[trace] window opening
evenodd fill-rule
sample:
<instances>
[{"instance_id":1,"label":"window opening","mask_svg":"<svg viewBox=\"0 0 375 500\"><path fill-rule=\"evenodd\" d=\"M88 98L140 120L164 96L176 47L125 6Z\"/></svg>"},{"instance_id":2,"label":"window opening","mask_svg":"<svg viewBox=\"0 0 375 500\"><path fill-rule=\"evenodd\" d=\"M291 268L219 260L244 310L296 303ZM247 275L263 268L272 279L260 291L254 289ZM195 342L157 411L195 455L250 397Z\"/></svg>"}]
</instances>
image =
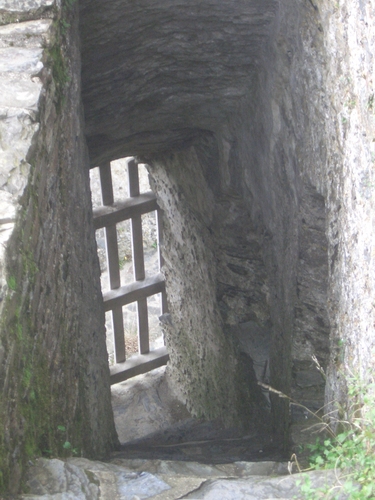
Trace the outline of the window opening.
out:
<instances>
[{"instance_id":1,"label":"window opening","mask_svg":"<svg viewBox=\"0 0 375 500\"><path fill-rule=\"evenodd\" d=\"M161 230L161 212L156 202L156 198L150 189L147 170L144 165L138 164L132 159L121 159L92 169L90 174L94 215L94 223L101 269L101 282L104 305L106 313L107 345L112 383L117 383L167 363L168 355L163 341L158 316L166 312L166 301L165 282L161 273L162 257L160 252ZM124 180L124 171L127 178L127 184Z\"/></svg>"}]
</instances>

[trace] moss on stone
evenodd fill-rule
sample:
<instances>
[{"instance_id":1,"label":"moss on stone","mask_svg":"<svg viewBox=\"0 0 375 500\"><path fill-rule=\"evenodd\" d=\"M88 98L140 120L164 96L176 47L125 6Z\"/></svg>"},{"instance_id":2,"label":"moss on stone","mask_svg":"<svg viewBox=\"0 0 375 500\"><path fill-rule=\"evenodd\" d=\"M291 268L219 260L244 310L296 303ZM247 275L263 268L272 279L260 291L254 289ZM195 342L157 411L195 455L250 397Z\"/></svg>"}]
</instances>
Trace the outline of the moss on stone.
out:
<instances>
[{"instance_id":1,"label":"moss on stone","mask_svg":"<svg viewBox=\"0 0 375 500\"><path fill-rule=\"evenodd\" d=\"M44 455L47 450L55 455L59 455L59 441L55 422L50 417L59 411L54 407L50 384L50 369L43 342L43 337L37 329L32 317L34 287L39 271L36 255L37 250L35 240L40 222L40 210L38 197L40 173L35 176L36 162L35 158L30 160L32 166L30 170L28 184L21 200L21 207L17 215L14 231L8 244L7 253L8 292L4 300L0 335L5 347L7 362L5 373L0 373L0 379L7 380L5 390L0 397L0 492L6 492L9 488L13 494L18 486L12 483L13 470L20 470L20 477L30 457ZM50 61L55 84L56 106L62 106L66 83L68 82L67 71L61 49L57 43L45 52ZM12 422L12 430L3 428L7 422ZM13 451L15 438L17 442L16 452Z\"/></svg>"},{"instance_id":2,"label":"moss on stone","mask_svg":"<svg viewBox=\"0 0 375 500\"><path fill-rule=\"evenodd\" d=\"M67 84L69 83L70 79L68 68L65 59L61 45L57 41L52 47L48 49L49 61L52 70L52 74L56 88L56 103L57 111L60 112L65 102L65 93L64 91Z\"/></svg>"},{"instance_id":3,"label":"moss on stone","mask_svg":"<svg viewBox=\"0 0 375 500\"><path fill-rule=\"evenodd\" d=\"M65 1L62 8L54 10L55 18L49 38L51 42L44 52L45 79L37 116L40 123L38 134L34 136L27 160L31 165L27 186L20 200L13 233L7 245L7 263L8 290L1 305L0 339L4 361L0 367L0 492L18 493L27 460L35 455L58 456L72 455L74 449L88 457L103 458L117 443L110 403L109 371L105 361L104 312L100 306L99 264L96 269L86 264L96 252L94 233L88 207L90 203L88 171L82 173L87 163L85 144L81 130L80 97L70 75L78 82L80 69L78 48L78 5L73 6L74 1ZM83 283L94 291L88 295L83 294ZM82 274L81 280L76 277L78 269ZM66 30L63 34L62 19Z\"/></svg>"}]
</instances>

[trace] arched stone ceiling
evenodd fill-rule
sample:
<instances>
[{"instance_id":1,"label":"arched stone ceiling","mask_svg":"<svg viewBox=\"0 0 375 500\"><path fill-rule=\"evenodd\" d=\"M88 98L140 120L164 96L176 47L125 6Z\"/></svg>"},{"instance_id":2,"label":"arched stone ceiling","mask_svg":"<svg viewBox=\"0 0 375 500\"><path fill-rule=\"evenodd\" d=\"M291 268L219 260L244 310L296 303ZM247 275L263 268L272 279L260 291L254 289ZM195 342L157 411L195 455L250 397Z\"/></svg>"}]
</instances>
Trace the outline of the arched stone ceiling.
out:
<instances>
[{"instance_id":1,"label":"arched stone ceiling","mask_svg":"<svg viewBox=\"0 0 375 500\"><path fill-rule=\"evenodd\" d=\"M92 164L126 155L149 155L183 146L204 130L216 130L243 96L250 93L277 8L277 0L109 0L105 2L94 0L81 0L80 14L82 49L82 87L88 142Z\"/></svg>"}]
</instances>

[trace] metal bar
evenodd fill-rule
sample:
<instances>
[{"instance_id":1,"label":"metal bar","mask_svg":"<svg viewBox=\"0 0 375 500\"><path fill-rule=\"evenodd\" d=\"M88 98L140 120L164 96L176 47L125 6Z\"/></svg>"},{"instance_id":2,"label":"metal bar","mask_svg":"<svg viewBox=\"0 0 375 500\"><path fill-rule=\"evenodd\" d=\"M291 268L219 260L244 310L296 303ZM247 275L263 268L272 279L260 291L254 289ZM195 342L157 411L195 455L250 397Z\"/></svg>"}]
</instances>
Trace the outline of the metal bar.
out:
<instances>
[{"instance_id":1,"label":"metal bar","mask_svg":"<svg viewBox=\"0 0 375 500\"><path fill-rule=\"evenodd\" d=\"M105 226L106 255L107 257L107 264L109 275L109 279L110 289L117 289L121 286L120 275L117 231L115 225ZM112 323L115 357L115 362L120 363L124 362L126 358L124 328L123 322L122 307L117 307L112 310ZM114 201L111 167L110 163L106 163L99 167L102 198L103 205L108 206L113 205Z\"/></svg>"},{"instance_id":2,"label":"metal bar","mask_svg":"<svg viewBox=\"0 0 375 500\"><path fill-rule=\"evenodd\" d=\"M143 246L142 219L140 213L136 215L132 216L131 223L132 252L133 256L133 260L134 280L139 281L145 279L145 271ZM147 303L147 297L143 297L137 301L138 329L138 345L140 354L145 354L149 352L149 329ZM132 159L128 164L128 185L130 197L139 197L140 195L138 164Z\"/></svg>"},{"instance_id":3,"label":"metal bar","mask_svg":"<svg viewBox=\"0 0 375 500\"><path fill-rule=\"evenodd\" d=\"M109 275L110 289L118 289L121 285L120 276L119 259L118 246L117 233L116 226L105 227L106 252Z\"/></svg>"},{"instance_id":4,"label":"metal bar","mask_svg":"<svg viewBox=\"0 0 375 500\"><path fill-rule=\"evenodd\" d=\"M109 227L105 227L106 252L109 275L110 287L112 289L120 287L120 277L119 260L117 236L116 225L112 225ZM110 163L107 163L99 166L102 200L103 205L112 205L114 201L112 181L111 168Z\"/></svg>"},{"instance_id":5,"label":"metal bar","mask_svg":"<svg viewBox=\"0 0 375 500\"><path fill-rule=\"evenodd\" d=\"M103 292L104 306L105 311L108 311L137 301L143 298L148 297L161 292L165 289L165 282L163 277L160 273L156 275L141 281L134 282L119 288L115 290L111 290L104 293Z\"/></svg>"},{"instance_id":6,"label":"metal bar","mask_svg":"<svg viewBox=\"0 0 375 500\"><path fill-rule=\"evenodd\" d=\"M162 212L158 208L155 195L151 192L140 194L138 164L132 159L128 165L128 181L130 198L123 202L114 203L113 189L110 162L99 167L102 192L102 201L104 206L94 211L94 229L105 228L107 257L110 286L111 290L103 293L105 311L112 311L112 318L115 352L115 365L110 368L111 376L111 385L166 364L169 358L165 347L149 353L149 333L147 297L161 293L161 313L167 312L167 304L164 278L160 273L150 278L145 279L144 257L141 215L157 210L158 246L159 268L163 265L161 250L163 241L162 226ZM133 263L135 282L121 287L120 278L116 224L131 218ZM137 302L139 356L126 360L126 352L122 306L133 302Z\"/></svg>"},{"instance_id":7,"label":"metal bar","mask_svg":"<svg viewBox=\"0 0 375 500\"><path fill-rule=\"evenodd\" d=\"M129 196L131 197L135 197L139 196L140 192L139 183L139 178L138 165L134 160L130 160L128 164L128 180Z\"/></svg>"},{"instance_id":8,"label":"metal bar","mask_svg":"<svg viewBox=\"0 0 375 500\"><path fill-rule=\"evenodd\" d=\"M124 362L126 358L125 337L123 320L122 307L119 307L112 310L112 319L113 333L115 352L115 362L118 363Z\"/></svg>"},{"instance_id":9,"label":"metal bar","mask_svg":"<svg viewBox=\"0 0 375 500\"><path fill-rule=\"evenodd\" d=\"M148 316L147 301L146 297L137 301L138 325L138 338L139 354L145 354L149 352L149 329Z\"/></svg>"},{"instance_id":10,"label":"metal bar","mask_svg":"<svg viewBox=\"0 0 375 500\"><path fill-rule=\"evenodd\" d=\"M162 265L163 267L164 262L161 251L161 247L163 243L163 235L162 216L162 212L160 208L159 207L156 211L157 233L158 255L159 263L159 268L161 271Z\"/></svg>"},{"instance_id":11,"label":"metal bar","mask_svg":"<svg viewBox=\"0 0 375 500\"><path fill-rule=\"evenodd\" d=\"M137 215L131 218L131 233L132 245L133 263L134 279L137 281L145 279L144 255L143 246L142 223L141 215Z\"/></svg>"},{"instance_id":12,"label":"metal bar","mask_svg":"<svg viewBox=\"0 0 375 500\"><path fill-rule=\"evenodd\" d=\"M168 312L168 308L167 297L166 293L165 288L164 289L161 293L161 313L164 314Z\"/></svg>"},{"instance_id":13,"label":"metal bar","mask_svg":"<svg viewBox=\"0 0 375 500\"><path fill-rule=\"evenodd\" d=\"M135 356L123 363L117 364L110 367L110 381L111 385L118 383L143 373L146 373L154 369L167 364L169 357L166 347L162 347L147 354Z\"/></svg>"},{"instance_id":14,"label":"metal bar","mask_svg":"<svg viewBox=\"0 0 375 500\"><path fill-rule=\"evenodd\" d=\"M101 185L102 201L103 205L112 205L114 202L113 187L112 182L111 167L110 162L99 166L100 180Z\"/></svg>"},{"instance_id":15,"label":"metal bar","mask_svg":"<svg viewBox=\"0 0 375 500\"><path fill-rule=\"evenodd\" d=\"M156 196L151 192L144 193L135 198L132 198L120 203L119 202L115 203L111 206L101 207L94 210L94 227L97 229L118 223L131 218L136 215L141 215L153 211L157 209Z\"/></svg>"}]
</instances>

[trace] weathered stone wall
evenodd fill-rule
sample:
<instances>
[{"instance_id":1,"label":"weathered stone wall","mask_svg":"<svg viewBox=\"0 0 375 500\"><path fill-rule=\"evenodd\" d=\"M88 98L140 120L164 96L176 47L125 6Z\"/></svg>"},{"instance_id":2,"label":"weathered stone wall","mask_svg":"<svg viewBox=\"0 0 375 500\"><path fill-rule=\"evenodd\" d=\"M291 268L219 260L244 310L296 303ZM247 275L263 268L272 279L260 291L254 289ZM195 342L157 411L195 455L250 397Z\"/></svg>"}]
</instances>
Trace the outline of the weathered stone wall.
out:
<instances>
[{"instance_id":1,"label":"weathered stone wall","mask_svg":"<svg viewBox=\"0 0 375 500\"><path fill-rule=\"evenodd\" d=\"M329 309L331 324L331 356L326 395L327 402L338 400L342 405L346 402L345 376L353 371L367 378L369 370L374 370L374 342L375 308L374 304L375 282L374 268L375 262L374 247L375 195L374 186L375 122L373 101L374 97L374 64L373 57L375 46L374 31L375 7L372 1L347 1L332 5L322 4L322 22L329 58L327 66L327 94L331 112L327 137L327 149L329 153L325 175L327 191L329 258Z\"/></svg>"},{"instance_id":2,"label":"weathered stone wall","mask_svg":"<svg viewBox=\"0 0 375 500\"><path fill-rule=\"evenodd\" d=\"M236 226L239 232L235 235L233 225L228 223L228 218L235 219L238 214L235 207L237 198L223 197L217 201L208 175L219 165L210 163L201 153L202 146L216 147L211 138L203 139L188 150L153 161L149 168L153 181L153 189L157 193L164 215L162 248L165 262L163 269L166 279L170 314L163 317L163 325L170 357L168 371L176 392L194 414L208 418L221 418L226 425L240 425L246 428L261 413L262 395L257 385L251 360L244 361L240 355L239 343L229 327L238 325L239 317L232 318L233 308L230 302L236 295L240 296L240 287L230 275L237 276L245 271L245 261L251 268L251 256L248 252L243 259L239 258L237 244L242 236L247 249L249 245L243 227ZM251 300L246 294L254 297L258 292L246 283L243 290L244 301ZM246 305L242 321L254 316ZM231 206L229 213L223 208ZM244 267L239 269L238 260Z\"/></svg>"},{"instance_id":3,"label":"weathered stone wall","mask_svg":"<svg viewBox=\"0 0 375 500\"><path fill-rule=\"evenodd\" d=\"M345 402L345 376L350 368L363 374L373 366L374 320L374 82L374 5L372 0L271 0L141 1L102 2L81 0L81 12L83 100L91 165L132 154L149 163L154 186L166 215L164 248L171 317L164 318L171 358L170 373L179 392L196 414L223 418L227 424L245 422L262 402L255 376L317 408L323 401L324 383L310 359L313 354L327 371L326 399ZM58 23L63 49L53 44L42 53L38 44L26 81L50 61L52 77L44 70L33 79L44 92L39 114L28 110L20 115L31 139L41 123L25 164L23 148L17 150L17 169L1 181L6 205L25 188L21 169L31 172L11 242L18 252L8 253L8 293L2 302L8 336L2 335L2 379L8 400L5 422L17 422L14 427L5 426L2 457L14 449L11 439L41 447L40 429L52 429L45 442L57 443L58 418L42 410L39 427L21 426L24 401L33 412L33 397L41 399L37 381L21 353L50 352L44 365L49 374L48 399L44 391L42 409L67 402L66 429L82 429L79 415L89 418L87 440L74 431L72 435L88 454L111 448L113 440L112 418L102 419L109 409L108 397L102 311L90 309L99 295L98 268L91 225L81 119L69 111L80 108L76 67L78 43L73 19ZM289 411L286 401L272 399L274 430L287 438ZM101 434L95 427L92 400L103 391L97 420L109 422ZM4 22L26 19L24 13L0 11ZM73 369L85 388L67 393L63 387L72 387ZM53 6L44 1L32 10L33 19ZM12 230L14 212L4 222L4 242ZM22 375L10 382L4 375L13 371ZM97 431L101 437L95 447L91 440ZM99 360L97 370L89 368L92 360ZM69 339L64 350L59 338Z\"/></svg>"},{"instance_id":4,"label":"weathered stone wall","mask_svg":"<svg viewBox=\"0 0 375 500\"><path fill-rule=\"evenodd\" d=\"M201 310L203 297L210 297L211 309L220 308L209 320L214 332L219 320L234 346L249 325L248 341L262 331L270 352L258 359L269 360L271 384L315 408L323 403L324 382L310 359L313 354L328 372L327 399L340 399L344 386L338 374L350 366L363 371L371 362L370 352L373 327L373 182L373 83L372 48L373 3L369 1L288 0L281 2L218 2L214 0L175 3L142 1L122 8L114 1L100 14L95 2L82 2L83 68L83 99L86 107L87 131L92 163L132 153L149 162L164 208L173 199L173 214L178 213L180 193L190 210L182 209L175 223L167 221L166 268L170 284L172 322L181 322L179 328L189 330L189 314L174 291L195 289L198 271L184 274L184 259L174 249L173 230L184 244L183 253L190 254L189 266L204 270L206 292L196 294L196 311ZM273 402L275 428L280 432L288 428L288 405L276 398ZM199 319L193 335L196 354L203 367L201 336L196 330L207 323ZM194 376L180 372L179 381L194 392ZM201 224L192 223L191 210L203 218ZM197 191L203 193L204 207L198 203ZM215 358L214 341L210 340L210 352ZM189 294L190 306L193 310L194 294ZM171 365L177 378L178 364ZM205 179L197 174L198 163ZM173 160L168 153L178 150Z\"/></svg>"},{"instance_id":5,"label":"weathered stone wall","mask_svg":"<svg viewBox=\"0 0 375 500\"><path fill-rule=\"evenodd\" d=\"M326 59L323 35L319 29L318 14L310 2L283 2L280 6L269 42L263 53L263 65L259 73L256 99L247 101L240 110L235 133L238 138L239 160L244 167L243 179L245 196L253 217L263 226L263 249L269 283L269 303L273 328L270 358L270 381L272 386L295 397L312 408L319 408L323 403L323 381L312 362L311 357L314 353L323 367L327 367L329 356L329 321L326 309L328 261L327 257L326 220L324 195L318 188L325 183L317 177L324 173L324 145L326 129L317 118L324 103L324 92L316 93L324 83L320 75ZM287 428L289 417L286 401L273 398L274 427L279 432ZM246 192L252 193L250 199Z\"/></svg>"},{"instance_id":6,"label":"weathered stone wall","mask_svg":"<svg viewBox=\"0 0 375 500\"><path fill-rule=\"evenodd\" d=\"M0 4L3 22L23 20L0 27L1 39L0 58L1 114L0 118L1 140L0 145L2 222L2 240L5 264L1 271L0 395L0 488L15 493L19 487L25 463L36 454L59 455L77 453L92 457L106 455L117 443L110 400L109 379L98 263L92 218L88 171L88 160L83 128L83 117L80 96L80 61L77 12L73 2L34 2L31 7L23 1L11 6Z\"/></svg>"},{"instance_id":7,"label":"weathered stone wall","mask_svg":"<svg viewBox=\"0 0 375 500\"><path fill-rule=\"evenodd\" d=\"M176 222L179 203L166 211L167 239L165 247L172 319L192 336L197 358L203 371L208 358L218 356L213 343L204 345L209 354L201 356L203 332L225 331L230 345L249 346L256 332L261 332L267 351L257 361L264 363L264 377L279 389L289 393L293 381L296 394L301 384L305 400L315 407L324 401L322 383L311 363L311 354L316 354L323 365L327 366L329 325L326 312L327 254L324 198L303 171L319 160L315 148L306 163L301 155L309 155L310 133L322 140L322 132L314 129L315 107L303 101L307 87L316 88L314 67L305 86L294 81L305 82L305 70L312 61L304 51L302 37L319 34L315 10L309 2L294 3L258 2L222 3L211 1L171 6L168 2L161 2L156 9L147 0L131 10L130 17L119 19L115 1L106 13L106 26L113 25L113 33L121 32L114 50L111 32L103 33L94 3L82 3L83 65L84 97L90 153L94 162L124 154L137 154L151 164L156 187L164 207L168 207L168 198L178 198L182 192L187 204L204 218L204 229L191 223L190 211L182 211L180 220ZM184 288L195 287L199 281L194 273L186 272L186 258L175 258L176 228L168 219L185 228L184 248L197 268L208 268L205 293L183 294ZM187 370L184 376L180 355L172 358L171 371L191 395L190 406L200 405L193 397L197 384ZM288 405L279 400L274 400L275 425L279 431L288 428ZM182 349L181 335L169 335L169 346L174 353ZM221 312L205 316L197 312L209 302ZM229 384L236 393L236 370L229 369ZM104 47L98 58L93 41L101 39ZM185 149L172 160L163 151ZM111 63L120 51L124 54L121 65ZM116 119L119 101L126 119ZM225 405L228 397L217 396L216 406ZM315 61L319 73L325 54L318 55L323 60ZM211 373L210 384L214 389L217 375ZM202 207L196 198L200 192L206 204ZM226 348L228 359L239 354ZM97 62L106 57L106 71ZM192 316L199 319L193 329L190 325ZM300 26L311 23L304 36ZM157 187L160 178L169 189ZM255 363L256 352L246 353ZM301 101L306 110L306 121L301 111ZM175 306L190 300L190 307ZM191 157L190 143L198 158ZM95 97L109 95L103 102ZM164 175L174 180L169 186ZM197 248L206 247L198 256ZM312 388L308 396L305 385Z\"/></svg>"},{"instance_id":8,"label":"weathered stone wall","mask_svg":"<svg viewBox=\"0 0 375 500\"><path fill-rule=\"evenodd\" d=\"M311 354L315 354L324 368L328 368L326 402L338 400L345 406L345 377L351 372L363 373L373 367L374 288L373 275L374 258L371 251L373 247L374 197L372 185L374 144L373 89L373 2L290 2L280 6L273 43L265 64L265 79L261 86L264 95L253 123L252 136L256 138L252 149L263 167L259 182L247 182L250 189L261 187L262 212L267 229L272 228L274 255L270 262L281 262L276 274L289 273L281 282L284 290L289 289L281 309L292 317L292 303L295 311L294 325L289 323L292 331L293 391L298 399L317 404L322 381L309 363ZM262 151L258 146L262 140L258 130L263 130L269 141ZM274 376L285 371L274 358L270 368L275 367ZM271 216L268 192L273 194L271 199L275 200L274 212ZM284 187L278 190L274 180ZM280 243L275 243L275 234Z\"/></svg>"}]
</instances>

